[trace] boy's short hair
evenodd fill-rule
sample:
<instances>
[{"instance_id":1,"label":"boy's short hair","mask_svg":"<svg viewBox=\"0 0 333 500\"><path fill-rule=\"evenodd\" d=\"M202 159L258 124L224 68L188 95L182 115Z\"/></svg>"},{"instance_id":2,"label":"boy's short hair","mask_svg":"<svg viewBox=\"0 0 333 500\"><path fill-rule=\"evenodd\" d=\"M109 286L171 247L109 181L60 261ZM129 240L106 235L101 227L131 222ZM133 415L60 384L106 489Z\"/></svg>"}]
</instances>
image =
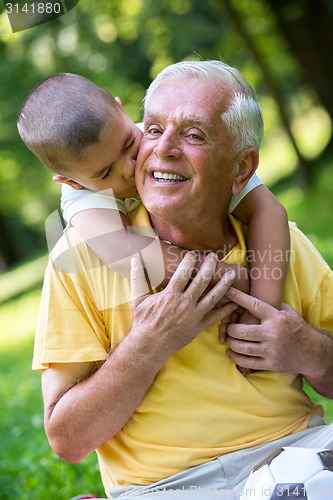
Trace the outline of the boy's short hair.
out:
<instances>
[{"instance_id":1,"label":"boy's short hair","mask_svg":"<svg viewBox=\"0 0 333 500\"><path fill-rule=\"evenodd\" d=\"M116 109L117 104L112 95L83 76L67 73L59 73L45 79L32 90L25 100L19 112L17 123L19 134L26 145L43 164L52 171L59 173L68 173L69 168L66 164L67 161L80 158L85 148L98 142L100 133L110 115L110 105Z\"/></svg>"}]
</instances>

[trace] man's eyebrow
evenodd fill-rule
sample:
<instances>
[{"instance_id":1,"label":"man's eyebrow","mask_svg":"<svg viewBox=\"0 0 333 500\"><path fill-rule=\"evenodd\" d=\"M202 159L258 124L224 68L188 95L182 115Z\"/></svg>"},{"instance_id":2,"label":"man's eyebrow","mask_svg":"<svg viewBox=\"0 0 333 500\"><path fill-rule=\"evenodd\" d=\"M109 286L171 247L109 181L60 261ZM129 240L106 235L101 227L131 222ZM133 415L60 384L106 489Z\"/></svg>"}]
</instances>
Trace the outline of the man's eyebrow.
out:
<instances>
[{"instance_id":1,"label":"man's eyebrow","mask_svg":"<svg viewBox=\"0 0 333 500\"><path fill-rule=\"evenodd\" d=\"M182 122L182 126L184 123L187 125L199 127L209 129L209 125L206 120L197 115L192 115L194 116L186 116ZM158 115L154 113L150 113L148 111L144 117L144 121L146 122L147 121L151 123L158 123L164 120L165 118L163 114Z\"/></svg>"},{"instance_id":2,"label":"man's eyebrow","mask_svg":"<svg viewBox=\"0 0 333 500\"><path fill-rule=\"evenodd\" d=\"M205 128L209 128L209 124L198 116L194 116L192 117L188 117L186 121L187 123L191 125L200 127Z\"/></svg>"}]
</instances>

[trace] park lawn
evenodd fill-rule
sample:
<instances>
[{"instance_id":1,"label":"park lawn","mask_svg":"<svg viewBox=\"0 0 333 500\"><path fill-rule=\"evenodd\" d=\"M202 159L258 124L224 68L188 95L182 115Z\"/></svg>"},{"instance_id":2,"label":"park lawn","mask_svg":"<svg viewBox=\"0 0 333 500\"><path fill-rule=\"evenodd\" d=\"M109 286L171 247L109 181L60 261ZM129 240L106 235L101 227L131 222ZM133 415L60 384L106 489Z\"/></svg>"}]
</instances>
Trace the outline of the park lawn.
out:
<instances>
[{"instance_id":1,"label":"park lawn","mask_svg":"<svg viewBox=\"0 0 333 500\"><path fill-rule=\"evenodd\" d=\"M0 399L2 403L2 411L0 423L1 448L0 461L0 500L24 499L44 500L48 498L56 498L66 500L76 495L89 492L103 496L103 489L101 483L95 454L91 454L82 464L73 465L62 462L50 449L43 430L41 393L40 386L40 374L31 371L31 363L33 344L33 338L39 304L40 288L29 292L16 299L0 305ZM292 188L279 195L282 202L286 205L290 219L296 221L298 225L312 240L331 266L333 266L333 239L331 217L333 210L333 197L331 193L333 184L333 167L323 170L312 191L305 194L297 188ZM333 401L323 398L307 387L307 391L315 401L324 406L326 413L326 422L333 422Z\"/></svg>"},{"instance_id":2,"label":"park lawn","mask_svg":"<svg viewBox=\"0 0 333 500\"><path fill-rule=\"evenodd\" d=\"M76 495L89 492L103 496L104 492L101 484L96 455L92 453L83 463L74 465L63 462L55 455L50 448L43 430L42 405L40 382L40 373L31 371L34 328L36 321L40 294L40 290L35 290L13 301L0 306L0 397L2 409L0 423L1 449L0 460L0 500L26 499L43 500L47 498L66 500Z\"/></svg>"}]
</instances>

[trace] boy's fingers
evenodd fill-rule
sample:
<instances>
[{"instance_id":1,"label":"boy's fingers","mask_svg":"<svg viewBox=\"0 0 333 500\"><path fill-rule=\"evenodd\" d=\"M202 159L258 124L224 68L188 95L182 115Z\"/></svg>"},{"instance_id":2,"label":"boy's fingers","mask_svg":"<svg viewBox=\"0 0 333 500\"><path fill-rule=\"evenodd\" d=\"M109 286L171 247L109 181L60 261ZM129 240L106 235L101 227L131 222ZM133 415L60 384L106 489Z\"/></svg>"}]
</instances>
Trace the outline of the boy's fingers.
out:
<instances>
[{"instance_id":1,"label":"boy's fingers","mask_svg":"<svg viewBox=\"0 0 333 500\"><path fill-rule=\"evenodd\" d=\"M271 318L273 314L277 311L274 307L264 302L259 299L244 293L237 289L231 287L227 293L226 292L226 297L230 300L236 303L245 309L249 312L255 317L260 320L265 320Z\"/></svg>"},{"instance_id":2,"label":"boy's fingers","mask_svg":"<svg viewBox=\"0 0 333 500\"><path fill-rule=\"evenodd\" d=\"M135 306L142 301L139 300L149 293L149 288L147 282L142 264L138 257L131 257L131 271L130 275L131 291L131 299L133 306Z\"/></svg>"},{"instance_id":3,"label":"boy's fingers","mask_svg":"<svg viewBox=\"0 0 333 500\"><path fill-rule=\"evenodd\" d=\"M227 321L220 321L219 324L219 340L222 344L226 342L227 334L227 330L228 326L231 321L231 316L225 319L227 319Z\"/></svg>"}]
</instances>

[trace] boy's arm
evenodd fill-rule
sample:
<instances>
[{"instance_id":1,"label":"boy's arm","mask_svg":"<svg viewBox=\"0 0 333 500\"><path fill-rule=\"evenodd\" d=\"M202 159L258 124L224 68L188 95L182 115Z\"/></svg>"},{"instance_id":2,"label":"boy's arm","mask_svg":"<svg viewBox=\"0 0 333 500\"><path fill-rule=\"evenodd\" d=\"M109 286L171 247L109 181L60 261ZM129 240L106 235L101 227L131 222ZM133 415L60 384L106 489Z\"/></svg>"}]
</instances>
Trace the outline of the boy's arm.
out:
<instances>
[{"instance_id":1,"label":"boy's arm","mask_svg":"<svg viewBox=\"0 0 333 500\"><path fill-rule=\"evenodd\" d=\"M279 309L281 306L286 274L287 273L290 249L290 238L287 213L283 206L265 186L261 185L252 190L239 204L232 214L248 225L247 245L248 249L248 261L250 269L250 294L266 302Z\"/></svg>"},{"instance_id":2,"label":"boy's arm","mask_svg":"<svg viewBox=\"0 0 333 500\"><path fill-rule=\"evenodd\" d=\"M71 219L71 224L99 258L114 271L130 279L131 256L138 254L145 267L145 271L151 287L164 286L169 281L181 259L185 254L182 250L158 239L153 229L149 227L136 227L130 226L128 218L124 213L114 209L91 208L75 214Z\"/></svg>"},{"instance_id":3,"label":"boy's arm","mask_svg":"<svg viewBox=\"0 0 333 500\"><path fill-rule=\"evenodd\" d=\"M153 229L148 227L136 227L130 226L127 216L123 213L113 209L91 208L74 215L71 219L71 223L77 230L81 236L98 257L114 271L126 277L130 278L131 258L134 254L139 254L143 263L151 288L165 288L187 251L157 238ZM235 269L237 275L234 286L243 291L248 291L248 278L246 272L240 272L240 265L228 265L219 260L216 276L211 285L216 283L228 269ZM204 255L198 255L198 262L197 267L199 268L204 259Z\"/></svg>"}]
</instances>

